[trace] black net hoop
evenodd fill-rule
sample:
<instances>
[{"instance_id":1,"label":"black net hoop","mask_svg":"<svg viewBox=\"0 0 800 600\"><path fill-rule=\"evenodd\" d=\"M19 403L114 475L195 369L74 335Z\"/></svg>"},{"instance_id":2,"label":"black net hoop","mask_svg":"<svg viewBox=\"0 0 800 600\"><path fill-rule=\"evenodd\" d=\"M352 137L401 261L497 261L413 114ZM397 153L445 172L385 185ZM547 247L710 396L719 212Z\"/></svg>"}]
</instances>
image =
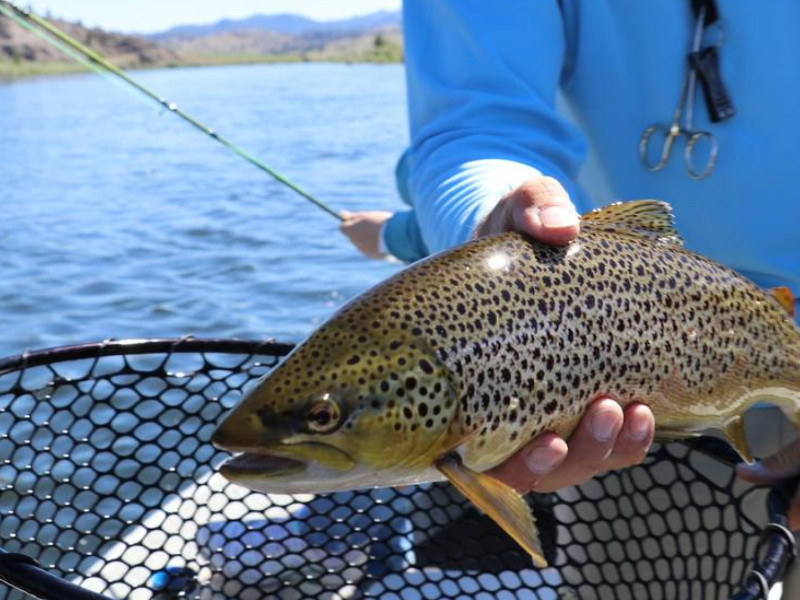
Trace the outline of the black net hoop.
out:
<instances>
[{"instance_id":1,"label":"black net hoop","mask_svg":"<svg viewBox=\"0 0 800 600\"><path fill-rule=\"evenodd\" d=\"M396 600L450 598L551 600L557 598L762 599L771 585L780 580L796 549L786 521L788 490L750 487L735 478L732 466L737 459L725 445L711 440L654 447L643 465L604 475L582 486L531 498L552 568L537 571L519 548L451 488L441 484L310 496L267 496L227 483L215 470L227 456L208 442L218 420L254 381L271 370L292 347L280 342L181 339L113 341L46 350L0 360L0 581L0 599L117 599L278 600L378 598Z\"/></svg>"}]
</instances>

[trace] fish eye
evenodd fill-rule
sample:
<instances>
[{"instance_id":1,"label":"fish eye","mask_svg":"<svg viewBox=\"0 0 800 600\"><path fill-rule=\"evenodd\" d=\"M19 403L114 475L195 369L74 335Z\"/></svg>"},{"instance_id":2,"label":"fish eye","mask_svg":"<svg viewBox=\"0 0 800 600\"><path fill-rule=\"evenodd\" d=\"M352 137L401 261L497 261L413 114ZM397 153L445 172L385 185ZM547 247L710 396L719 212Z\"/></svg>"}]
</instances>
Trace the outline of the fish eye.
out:
<instances>
[{"instance_id":1,"label":"fish eye","mask_svg":"<svg viewBox=\"0 0 800 600\"><path fill-rule=\"evenodd\" d=\"M306 423L309 430L318 433L326 433L334 430L340 425L341 413L338 403L327 394L323 399L313 404L308 411L306 418Z\"/></svg>"}]
</instances>

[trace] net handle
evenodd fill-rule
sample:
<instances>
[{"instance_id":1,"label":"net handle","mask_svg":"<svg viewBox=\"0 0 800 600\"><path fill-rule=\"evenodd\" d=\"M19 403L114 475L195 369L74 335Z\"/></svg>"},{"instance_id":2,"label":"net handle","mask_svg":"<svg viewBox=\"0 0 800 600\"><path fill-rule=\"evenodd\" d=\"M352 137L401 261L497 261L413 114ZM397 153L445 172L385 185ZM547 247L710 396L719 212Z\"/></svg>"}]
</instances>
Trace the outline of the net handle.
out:
<instances>
[{"instance_id":1,"label":"net handle","mask_svg":"<svg viewBox=\"0 0 800 600\"><path fill-rule=\"evenodd\" d=\"M23 554L9 553L0 548L0 578L5 583L19 590L40 600L114 600L108 597L84 589L48 572L34 559Z\"/></svg>"},{"instance_id":2,"label":"net handle","mask_svg":"<svg viewBox=\"0 0 800 600\"><path fill-rule=\"evenodd\" d=\"M769 494L767 504L770 521L764 528L760 546L767 548L766 554L760 562L755 556L756 565L747 575L741 590L730 599L733 600L768 600L771 583L781 580L787 569L797 558L798 550L796 540L789 527L787 513L794 492L797 488L798 480L794 479L782 483L772 489Z\"/></svg>"}]
</instances>

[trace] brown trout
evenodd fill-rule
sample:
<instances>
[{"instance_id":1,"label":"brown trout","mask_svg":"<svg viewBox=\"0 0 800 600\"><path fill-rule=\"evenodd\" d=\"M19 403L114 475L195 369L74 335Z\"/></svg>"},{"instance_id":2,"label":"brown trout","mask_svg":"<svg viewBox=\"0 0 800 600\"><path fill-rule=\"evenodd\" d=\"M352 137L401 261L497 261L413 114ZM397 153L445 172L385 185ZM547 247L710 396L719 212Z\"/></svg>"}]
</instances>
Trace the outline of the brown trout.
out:
<instances>
[{"instance_id":1,"label":"brown trout","mask_svg":"<svg viewBox=\"0 0 800 600\"><path fill-rule=\"evenodd\" d=\"M221 468L227 479L267 493L319 493L360 488L403 485L447 479L510 534L541 566L545 565L533 519L520 494L483 472L501 463L538 434L551 431L568 438L588 405L601 394L609 394L624 406L636 400L646 403L655 414L657 435L683 436L709 429L719 429L746 460L752 460L744 438L742 415L753 403L765 401L780 405L794 422L800 421L800 331L779 302L733 271L682 248L668 205L651 200L612 205L583 216L579 239L564 247L542 245L517 232L476 240L413 265L350 302L299 346L238 405L213 435L215 445L239 454Z\"/></svg>"}]
</instances>

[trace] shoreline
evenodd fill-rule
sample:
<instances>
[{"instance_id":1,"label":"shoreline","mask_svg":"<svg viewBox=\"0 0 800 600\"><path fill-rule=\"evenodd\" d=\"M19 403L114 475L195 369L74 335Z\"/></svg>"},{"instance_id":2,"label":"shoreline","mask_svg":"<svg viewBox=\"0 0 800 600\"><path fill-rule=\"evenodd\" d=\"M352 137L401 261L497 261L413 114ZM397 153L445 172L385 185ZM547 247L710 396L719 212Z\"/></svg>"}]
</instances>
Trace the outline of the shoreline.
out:
<instances>
[{"instance_id":1,"label":"shoreline","mask_svg":"<svg viewBox=\"0 0 800 600\"><path fill-rule=\"evenodd\" d=\"M344 64L403 64L402 58L395 55L351 56L344 54L325 56L313 56L306 54L286 54L284 55L229 55L188 57L178 62L128 65L117 65L126 71L196 67L231 66L240 65L271 64L329 63ZM87 68L76 62L12 62L0 61L0 82L54 75L69 75L90 72Z\"/></svg>"}]
</instances>

